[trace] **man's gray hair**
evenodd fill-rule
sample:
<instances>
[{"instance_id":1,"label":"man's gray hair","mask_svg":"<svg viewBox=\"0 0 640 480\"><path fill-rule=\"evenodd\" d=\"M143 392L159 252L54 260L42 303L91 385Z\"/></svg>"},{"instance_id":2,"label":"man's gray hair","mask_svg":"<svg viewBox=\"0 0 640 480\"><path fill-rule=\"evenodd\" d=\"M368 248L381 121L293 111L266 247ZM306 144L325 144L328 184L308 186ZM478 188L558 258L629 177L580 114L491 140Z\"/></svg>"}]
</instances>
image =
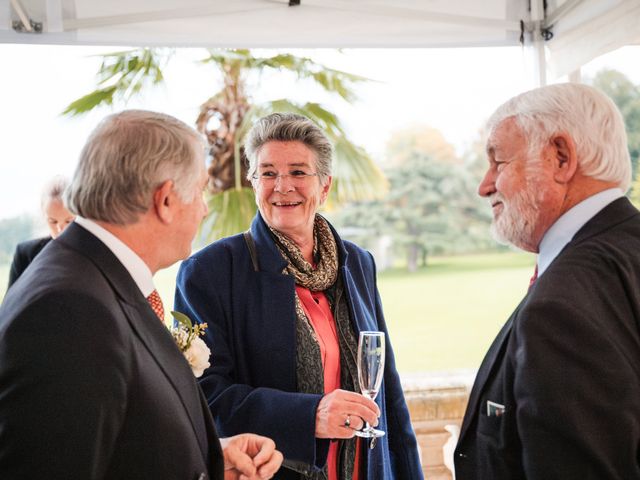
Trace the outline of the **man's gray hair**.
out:
<instances>
[{"instance_id":1,"label":"man's gray hair","mask_svg":"<svg viewBox=\"0 0 640 480\"><path fill-rule=\"evenodd\" d=\"M201 135L185 123L171 116L161 113L139 110L128 110L106 117L90 135L81 153L78 165L65 197L67 207L72 212L86 218L121 225L135 223L140 215L150 208L155 189L169 179L174 182L174 189L183 202L193 201L194 187L202 175L204 142Z\"/></svg>"},{"instance_id":2,"label":"man's gray hair","mask_svg":"<svg viewBox=\"0 0 640 480\"><path fill-rule=\"evenodd\" d=\"M61 175L57 175L44 185L41 197L41 209L44 211L49 202L57 200L63 202L63 195L69 184L69 182L67 178Z\"/></svg>"},{"instance_id":3,"label":"man's gray hair","mask_svg":"<svg viewBox=\"0 0 640 480\"><path fill-rule=\"evenodd\" d=\"M251 181L257 167L257 156L261 147L271 141L300 141L316 154L316 169L320 180L323 185L331 174L333 147L324 132L312 121L304 116L291 113L273 113L258 120L253 126L247 135L244 145L245 154L249 161L247 179Z\"/></svg>"},{"instance_id":4,"label":"man's gray hair","mask_svg":"<svg viewBox=\"0 0 640 480\"><path fill-rule=\"evenodd\" d=\"M529 153L536 156L554 134L567 133L572 137L576 145L579 171L586 176L609 182L615 182L624 192L629 188L631 181L631 166L624 120L619 110L611 99L595 88L580 84L567 83L547 86L526 92L511 99L497 109L488 122L489 133L506 119L513 117L522 130L529 143Z\"/></svg>"}]
</instances>

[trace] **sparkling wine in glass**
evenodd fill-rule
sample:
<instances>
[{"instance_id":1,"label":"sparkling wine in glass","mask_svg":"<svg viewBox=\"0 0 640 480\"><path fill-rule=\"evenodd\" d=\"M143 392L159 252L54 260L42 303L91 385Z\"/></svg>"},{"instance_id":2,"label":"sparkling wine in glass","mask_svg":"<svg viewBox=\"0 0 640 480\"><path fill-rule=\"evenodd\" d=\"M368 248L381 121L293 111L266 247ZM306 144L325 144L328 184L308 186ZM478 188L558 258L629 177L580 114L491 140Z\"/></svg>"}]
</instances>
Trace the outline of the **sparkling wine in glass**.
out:
<instances>
[{"instance_id":1,"label":"sparkling wine in glass","mask_svg":"<svg viewBox=\"0 0 640 480\"><path fill-rule=\"evenodd\" d=\"M383 332L371 331L362 331L359 336L357 360L359 386L362 394L372 399L375 399L380 388L384 372L385 354L385 337ZM372 438L384 436L386 432L372 428L367 422L363 429L354 433L358 436L368 438Z\"/></svg>"}]
</instances>

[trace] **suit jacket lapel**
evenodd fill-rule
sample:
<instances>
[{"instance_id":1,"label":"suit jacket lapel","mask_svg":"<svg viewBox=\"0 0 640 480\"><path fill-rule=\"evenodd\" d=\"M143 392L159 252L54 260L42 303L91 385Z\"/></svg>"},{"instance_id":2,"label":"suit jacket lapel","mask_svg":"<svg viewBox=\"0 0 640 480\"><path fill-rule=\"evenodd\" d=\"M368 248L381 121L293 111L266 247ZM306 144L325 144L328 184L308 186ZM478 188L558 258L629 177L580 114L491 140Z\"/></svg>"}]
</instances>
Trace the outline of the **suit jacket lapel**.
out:
<instances>
[{"instance_id":1,"label":"suit jacket lapel","mask_svg":"<svg viewBox=\"0 0 640 480\"><path fill-rule=\"evenodd\" d=\"M153 312L144 298L140 295L142 301L132 305L121 301L122 307L126 314L133 329L166 376L169 382L173 387L180 399L186 411L198 440L205 461L209 456L206 427L202 417L203 411L201 407L199 389L192 372L184 357L177 347L165 326L159 322L157 316Z\"/></svg>"},{"instance_id":2,"label":"suit jacket lapel","mask_svg":"<svg viewBox=\"0 0 640 480\"><path fill-rule=\"evenodd\" d=\"M479 411L478 404L485 385L491 374L507 343L513 323L521 307L529 296L526 295L497 336L484 359L476 377L469 399L459 439L462 440ZM563 251L580 242L609 229L614 225L625 221L639 213L625 196L609 204L588 221L576 234ZM562 251L558 256L562 255Z\"/></svg>"},{"instance_id":3,"label":"suit jacket lapel","mask_svg":"<svg viewBox=\"0 0 640 480\"><path fill-rule=\"evenodd\" d=\"M102 272L118 296L123 310L131 326L165 375L181 400L196 434L204 459L209 458L206 426L201 414L202 410L197 385L190 367L177 347L167 329L162 325L126 269L100 240L82 227L73 222L57 240L89 258Z\"/></svg>"},{"instance_id":4,"label":"suit jacket lapel","mask_svg":"<svg viewBox=\"0 0 640 480\"><path fill-rule=\"evenodd\" d=\"M462 440L468 429L478 413L478 404L485 385L491 374L507 343L511 330L514 319L516 318L521 306L527 298L526 295L500 331L489 349L477 373L469 399L460 434L460 440Z\"/></svg>"}]
</instances>

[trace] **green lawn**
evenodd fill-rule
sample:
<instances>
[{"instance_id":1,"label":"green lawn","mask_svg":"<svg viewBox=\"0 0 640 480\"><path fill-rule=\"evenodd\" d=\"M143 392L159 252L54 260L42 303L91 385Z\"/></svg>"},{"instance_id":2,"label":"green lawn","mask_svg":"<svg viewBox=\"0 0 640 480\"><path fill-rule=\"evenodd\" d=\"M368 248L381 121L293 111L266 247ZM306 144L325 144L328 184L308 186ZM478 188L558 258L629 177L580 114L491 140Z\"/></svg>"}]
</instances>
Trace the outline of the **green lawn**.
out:
<instances>
[{"instance_id":1,"label":"green lawn","mask_svg":"<svg viewBox=\"0 0 640 480\"><path fill-rule=\"evenodd\" d=\"M404 373L426 371L477 368L492 340L526 291L534 262L534 257L528 253L507 253L439 258L431 259L428 267L412 274L402 269L392 270L379 273L379 288L399 370ZM177 269L176 265L157 274L155 279L159 292L165 303L167 312L171 309ZM4 295L8 274L8 265L0 265L0 298Z\"/></svg>"},{"instance_id":2,"label":"green lawn","mask_svg":"<svg viewBox=\"0 0 640 480\"><path fill-rule=\"evenodd\" d=\"M525 293L533 270L534 259L533 255L521 253L497 254L432 259L430 267L412 274L399 270L379 273L379 286L387 323L396 356L398 368L401 372L438 371L465 368L477 368L490 344L499 330Z\"/></svg>"}]
</instances>

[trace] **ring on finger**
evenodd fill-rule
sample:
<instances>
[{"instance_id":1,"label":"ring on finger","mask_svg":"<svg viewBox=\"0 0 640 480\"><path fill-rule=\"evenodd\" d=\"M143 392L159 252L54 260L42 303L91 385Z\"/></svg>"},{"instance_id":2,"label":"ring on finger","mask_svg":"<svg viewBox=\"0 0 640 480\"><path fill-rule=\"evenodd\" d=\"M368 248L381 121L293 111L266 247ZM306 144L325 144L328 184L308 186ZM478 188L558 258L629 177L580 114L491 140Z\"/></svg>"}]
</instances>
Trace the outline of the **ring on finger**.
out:
<instances>
[{"instance_id":1,"label":"ring on finger","mask_svg":"<svg viewBox=\"0 0 640 480\"><path fill-rule=\"evenodd\" d=\"M350 428L351 425L350 414L347 414L346 418L344 422L344 427L346 428Z\"/></svg>"}]
</instances>

